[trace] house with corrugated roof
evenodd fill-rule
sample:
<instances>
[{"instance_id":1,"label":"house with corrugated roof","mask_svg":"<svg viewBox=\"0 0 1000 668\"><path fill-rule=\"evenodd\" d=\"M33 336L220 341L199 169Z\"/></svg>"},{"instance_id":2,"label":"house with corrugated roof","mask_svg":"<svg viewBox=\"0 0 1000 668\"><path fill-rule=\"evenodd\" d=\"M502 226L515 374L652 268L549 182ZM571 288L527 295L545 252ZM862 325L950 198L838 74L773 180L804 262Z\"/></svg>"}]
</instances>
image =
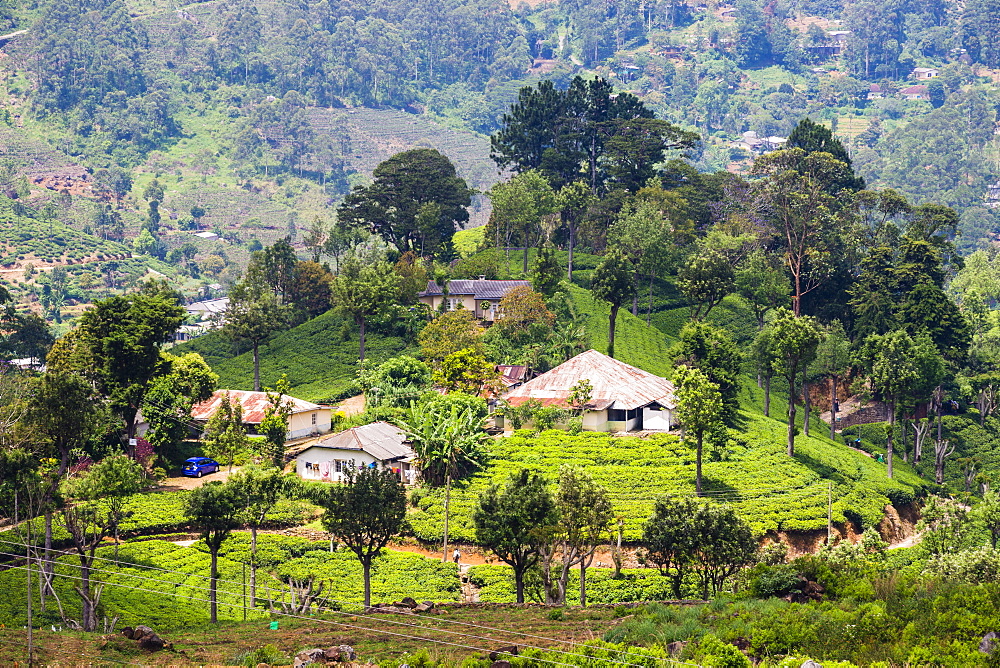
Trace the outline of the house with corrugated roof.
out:
<instances>
[{"instance_id":1,"label":"house with corrugated roof","mask_svg":"<svg viewBox=\"0 0 1000 668\"><path fill-rule=\"evenodd\" d=\"M303 480L342 481L349 470L381 465L396 471L402 481L409 484L415 482L417 470L414 464L415 454L408 444L406 434L395 425L382 421L348 429L320 440L304 450L296 457L296 472Z\"/></svg>"},{"instance_id":2,"label":"house with corrugated roof","mask_svg":"<svg viewBox=\"0 0 1000 668\"><path fill-rule=\"evenodd\" d=\"M499 316L499 303L506 294L514 288L526 286L531 287L530 282L525 280L488 280L482 276L478 279L449 280L443 287L434 281L429 281L426 289L418 294L419 301L427 305L434 311L441 309L448 311L462 308L474 312L476 318L487 321L494 321Z\"/></svg>"},{"instance_id":3,"label":"house with corrugated roof","mask_svg":"<svg viewBox=\"0 0 1000 668\"><path fill-rule=\"evenodd\" d=\"M582 410L583 429L592 431L621 432L644 430L671 430L675 424L674 413L676 408L675 387L671 381L618 360L591 349L505 393L501 398L514 408L533 399L543 405ZM590 400L583 407L572 407L569 400L574 387L584 380L589 381L591 388ZM510 430L502 417L497 416L497 426Z\"/></svg>"},{"instance_id":4,"label":"house with corrugated roof","mask_svg":"<svg viewBox=\"0 0 1000 668\"><path fill-rule=\"evenodd\" d=\"M195 405L192 409L192 419L199 424L206 424L218 410L227 394L231 403L240 403L242 410L243 425L253 434L263 420L270 403L267 393L235 390L216 390L210 399ZM291 440L322 434L330 431L331 427L332 407L319 405L289 396L284 394L283 399L291 402L292 406L286 439Z\"/></svg>"}]
</instances>

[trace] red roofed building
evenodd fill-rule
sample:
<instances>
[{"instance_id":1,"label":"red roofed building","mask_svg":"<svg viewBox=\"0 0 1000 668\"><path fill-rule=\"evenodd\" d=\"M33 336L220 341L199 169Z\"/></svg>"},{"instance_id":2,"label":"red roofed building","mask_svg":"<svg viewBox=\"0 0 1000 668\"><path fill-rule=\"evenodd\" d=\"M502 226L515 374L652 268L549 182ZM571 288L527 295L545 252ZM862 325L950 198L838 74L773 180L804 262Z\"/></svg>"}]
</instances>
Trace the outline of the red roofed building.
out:
<instances>
[{"instance_id":1,"label":"red roofed building","mask_svg":"<svg viewBox=\"0 0 1000 668\"><path fill-rule=\"evenodd\" d=\"M898 92L905 100L922 100L927 101L930 99L927 85L914 85L902 89Z\"/></svg>"},{"instance_id":2,"label":"red roofed building","mask_svg":"<svg viewBox=\"0 0 1000 668\"><path fill-rule=\"evenodd\" d=\"M588 380L592 388L590 401L583 407L583 428L587 430L619 432L642 430L670 430L673 426L673 412L676 407L674 384L666 379L632 366L592 349L583 353L505 393L503 399L514 407L534 399L544 405L570 408L569 397L573 388L582 380Z\"/></svg>"},{"instance_id":3,"label":"red roofed building","mask_svg":"<svg viewBox=\"0 0 1000 668\"><path fill-rule=\"evenodd\" d=\"M238 402L242 408L243 424L253 431L263 421L267 409L270 404L267 393L235 390L216 390L211 398L194 406L192 410L192 418L199 423L207 423L220 407L224 397L229 394L231 404ZM292 412L289 418L289 427L287 436L289 440L330 432L332 408L328 406L323 406L285 395L284 399L292 402Z\"/></svg>"}]
</instances>

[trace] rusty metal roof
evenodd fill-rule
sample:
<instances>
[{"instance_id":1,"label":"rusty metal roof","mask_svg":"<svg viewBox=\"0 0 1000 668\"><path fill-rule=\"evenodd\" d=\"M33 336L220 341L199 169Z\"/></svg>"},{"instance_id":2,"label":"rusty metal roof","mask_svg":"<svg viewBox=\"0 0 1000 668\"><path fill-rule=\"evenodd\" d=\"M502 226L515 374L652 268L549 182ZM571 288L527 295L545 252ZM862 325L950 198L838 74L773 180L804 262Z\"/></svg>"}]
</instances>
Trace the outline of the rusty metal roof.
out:
<instances>
[{"instance_id":1,"label":"rusty metal roof","mask_svg":"<svg viewBox=\"0 0 1000 668\"><path fill-rule=\"evenodd\" d=\"M316 442L310 447L319 448L364 451L380 461L389 461L414 456L414 452L406 443L406 437L403 431L390 423L380 421L373 423L349 429L330 436Z\"/></svg>"},{"instance_id":2,"label":"rusty metal roof","mask_svg":"<svg viewBox=\"0 0 1000 668\"><path fill-rule=\"evenodd\" d=\"M572 387L582 380L589 380L593 389L588 407L595 410L611 409L629 410L655 403L672 410L676 405L674 384L668 380L632 366L592 349L578 355L549 371L504 394L503 398L515 407L533 398L545 405L569 406L568 399Z\"/></svg>"},{"instance_id":3,"label":"rusty metal roof","mask_svg":"<svg viewBox=\"0 0 1000 668\"><path fill-rule=\"evenodd\" d=\"M266 410L270 404L266 392L260 392L233 390L216 390L210 399L195 405L192 409L192 419L200 421L207 421L213 416L220 406L225 395L230 395L230 402L239 402L242 407L244 424L259 424L263 421ZM284 399L292 401L292 414L307 412L330 408L285 395Z\"/></svg>"}]
</instances>

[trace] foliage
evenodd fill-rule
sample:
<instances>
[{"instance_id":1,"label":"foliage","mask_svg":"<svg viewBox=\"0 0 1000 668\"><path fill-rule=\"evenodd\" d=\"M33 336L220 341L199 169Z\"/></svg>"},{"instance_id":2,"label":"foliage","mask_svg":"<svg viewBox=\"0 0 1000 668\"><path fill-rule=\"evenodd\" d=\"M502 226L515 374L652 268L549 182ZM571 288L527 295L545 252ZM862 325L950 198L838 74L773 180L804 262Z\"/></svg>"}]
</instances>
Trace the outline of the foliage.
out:
<instances>
[{"instance_id":1,"label":"foliage","mask_svg":"<svg viewBox=\"0 0 1000 668\"><path fill-rule=\"evenodd\" d=\"M477 346L484 330L476 320L474 313L465 309L458 309L441 314L421 330L418 339L423 356L427 361L439 362L449 355L460 350Z\"/></svg>"},{"instance_id":2,"label":"foliage","mask_svg":"<svg viewBox=\"0 0 1000 668\"><path fill-rule=\"evenodd\" d=\"M476 394L485 386L492 385L491 381L496 379L497 373L493 364L488 361L483 354L475 348L470 347L450 354L443 359L439 367L433 373L433 381L435 386L443 388L450 392L459 392L467 394Z\"/></svg>"},{"instance_id":3,"label":"foliage","mask_svg":"<svg viewBox=\"0 0 1000 668\"><path fill-rule=\"evenodd\" d=\"M696 492L700 497L702 490L702 463L703 443L705 435L718 431L723 428L723 404L722 395L717 385L703 372L698 369L680 366L675 374L675 382L677 389L677 418L684 428L685 439L689 434L694 438L696 446Z\"/></svg>"},{"instance_id":4,"label":"foliage","mask_svg":"<svg viewBox=\"0 0 1000 668\"><path fill-rule=\"evenodd\" d=\"M233 400L227 391L223 396L217 409L207 423L203 440L205 450L209 455L218 459L223 464L228 464L231 470L237 453L245 449L248 443L248 438L243 421L242 404L237 400Z\"/></svg>"},{"instance_id":5,"label":"foliage","mask_svg":"<svg viewBox=\"0 0 1000 668\"><path fill-rule=\"evenodd\" d=\"M388 263L382 262L367 263L355 258L350 258L341 267L332 284L332 299L335 306L341 313L351 316L359 327L360 335L360 359L364 362L367 322L378 317L387 310L397 297L400 279Z\"/></svg>"}]
</instances>

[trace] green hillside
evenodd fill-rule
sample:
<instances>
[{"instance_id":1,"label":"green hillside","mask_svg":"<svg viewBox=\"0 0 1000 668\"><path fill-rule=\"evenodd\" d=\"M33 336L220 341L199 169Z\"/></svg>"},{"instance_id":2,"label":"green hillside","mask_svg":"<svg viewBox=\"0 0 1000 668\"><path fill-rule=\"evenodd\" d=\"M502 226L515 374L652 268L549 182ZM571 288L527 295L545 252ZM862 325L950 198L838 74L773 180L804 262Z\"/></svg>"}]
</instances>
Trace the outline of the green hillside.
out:
<instances>
[{"instance_id":1,"label":"green hillside","mask_svg":"<svg viewBox=\"0 0 1000 668\"><path fill-rule=\"evenodd\" d=\"M316 402L335 401L356 392L353 385L359 353L356 327L331 311L290 330L280 333L260 348L260 369L262 386L271 387L286 373L294 397ZM176 351L192 351L200 353L220 377L220 386L229 389L253 389L253 366L252 353L234 349L232 343L219 332L214 332L177 347ZM366 340L366 357L379 361L408 352L410 345L399 336L387 336L369 331Z\"/></svg>"}]
</instances>

